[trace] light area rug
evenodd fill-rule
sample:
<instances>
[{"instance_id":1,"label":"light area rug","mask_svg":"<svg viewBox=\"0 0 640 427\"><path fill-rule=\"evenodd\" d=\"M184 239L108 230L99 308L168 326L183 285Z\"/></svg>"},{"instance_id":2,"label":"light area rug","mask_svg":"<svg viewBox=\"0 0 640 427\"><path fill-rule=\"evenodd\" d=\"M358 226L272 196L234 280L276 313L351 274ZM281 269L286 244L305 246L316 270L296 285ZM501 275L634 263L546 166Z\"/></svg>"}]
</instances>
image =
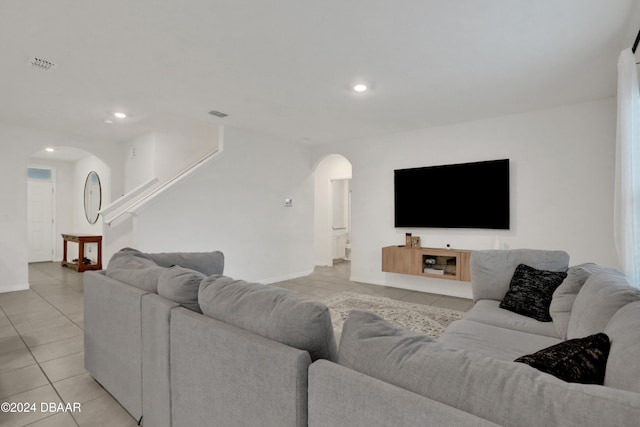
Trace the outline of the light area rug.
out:
<instances>
[{"instance_id":1,"label":"light area rug","mask_svg":"<svg viewBox=\"0 0 640 427\"><path fill-rule=\"evenodd\" d=\"M429 335L436 338L441 335L449 324L463 317L463 312L419 304L414 304L383 297L347 292L343 292L328 298L321 300L330 310L334 331L337 339L341 336L343 325L351 310L358 310L372 312L378 315L393 324Z\"/></svg>"}]
</instances>

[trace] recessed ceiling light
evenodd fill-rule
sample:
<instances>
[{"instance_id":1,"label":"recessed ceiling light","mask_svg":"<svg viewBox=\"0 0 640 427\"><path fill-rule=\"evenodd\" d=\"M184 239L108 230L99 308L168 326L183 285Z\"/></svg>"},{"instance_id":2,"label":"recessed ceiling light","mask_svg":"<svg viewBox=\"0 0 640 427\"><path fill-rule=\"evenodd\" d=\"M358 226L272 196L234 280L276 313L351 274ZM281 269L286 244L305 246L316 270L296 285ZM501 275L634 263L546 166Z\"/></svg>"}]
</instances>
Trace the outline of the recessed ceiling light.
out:
<instances>
[{"instance_id":1,"label":"recessed ceiling light","mask_svg":"<svg viewBox=\"0 0 640 427\"><path fill-rule=\"evenodd\" d=\"M104 120L104 123L107 124L112 124L115 122L111 121L113 120L108 119Z\"/></svg>"},{"instance_id":2,"label":"recessed ceiling light","mask_svg":"<svg viewBox=\"0 0 640 427\"><path fill-rule=\"evenodd\" d=\"M125 113L121 112L116 112L112 114L117 118L122 119L123 119L127 117L127 115Z\"/></svg>"},{"instance_id":3,"label":"recessed ceiling light","mask_svg":"<svg viewBox=\"0 0 640 427\"><path fill-rule=\"evenodd\" d=\"M46 150L45 151L49 152L53 152L55 151L54 148L48 147L44 149Z\"/></svg>"},{"instance_id":4,"label":"recessed ceiling light","mask_svg":"<svg viewBox=\"0 0 640 427\"><path fill-rule=\"evenodd\" d=\"M353 88L354 91L359 92L363 92L367 90L368 89L366 85L364 84L356 84Z\"/></svg>"}]
</instances>

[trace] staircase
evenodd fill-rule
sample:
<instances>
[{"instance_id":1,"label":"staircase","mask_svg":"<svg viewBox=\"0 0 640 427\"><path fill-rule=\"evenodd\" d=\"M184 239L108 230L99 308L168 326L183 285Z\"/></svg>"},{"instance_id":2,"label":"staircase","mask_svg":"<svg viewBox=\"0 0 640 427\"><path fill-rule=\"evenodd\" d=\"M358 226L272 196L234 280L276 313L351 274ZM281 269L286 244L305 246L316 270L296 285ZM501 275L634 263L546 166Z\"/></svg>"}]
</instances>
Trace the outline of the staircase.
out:
<instances>
[{"instance_id":1,"label":"staircase","mask_svg":"<svg viewBox=\"0 0 640 427\"><path fill-rule=\"evenodd\" d=\"M137 213L146 207L150 202L181 181L210 162L221 154L223 150L222 137L222 128L216 128L215 142L210 138L202 143L195 137L202 137L202 132L197 135L186 135L184 130L179 134L174 131L170 132L155 132L140 139L140 143L145 145L144 152L152 154L147 155L148 159L138 159L130 161L130 167L135 168L135 162L147 162L144 169L151 169L155 170L155 175L128 191L120 197L99 211L102 221L103 249L105 256L105 260L109 260L112 254L124 247L136 247L135 220ZM136 147L134 142L131 148L131 158L135 157ZM170 163L174 158L178 164ZM196 156L206 150L204 155Z\"/></svg>"}]
</instances>

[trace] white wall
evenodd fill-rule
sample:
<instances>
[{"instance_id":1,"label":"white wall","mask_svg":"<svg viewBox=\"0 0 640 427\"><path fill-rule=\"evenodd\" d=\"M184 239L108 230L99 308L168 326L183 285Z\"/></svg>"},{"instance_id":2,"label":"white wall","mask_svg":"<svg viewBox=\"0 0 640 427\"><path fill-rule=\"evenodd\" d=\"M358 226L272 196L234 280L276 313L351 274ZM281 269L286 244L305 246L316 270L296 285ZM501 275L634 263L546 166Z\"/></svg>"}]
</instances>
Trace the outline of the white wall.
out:
<instances>
[{"instance_id":1,"label":"white wall","mask_svg":"<svg viewBox=\"0 0 640 427\"><path fill-rule=\"evenodd\" d=\"M425 246L490 249L498 236L506 248L526 247L568 250L574 264L590 261L618 268L612 236L613 180L616 110L612 99L443 127L385 136L344 144L314 148L313 163L308 148L273 140L268 137L228 128L225 137L225 150L218 158L171 189L141 212L137 220L139 248L148 251L203 250L222 249L226 256L226 274L250 280L272 281L303 274L312 270L314 257L313 165L329 154L340 153L353 163L352 198L352 280L462 296L470 296L469 284L380 272L381 247L402 243L406 230L421 236ZM473 230L398 229L393 228L393 169L492 159L510 157L512 168L512 229L507 231ZM75 146L92 152L110 166L112 171L112 196L122 194L124 187L124 150L118 146L78 140L68 136L0 124L0 141L4 149L0 164L3 178L0 183L0 292L28 288L27 274L26 173L30 154L49 145ZM284 197L293 197L293 208L284 208Z\"/></svg>"},{"instance_id":2,"label":"white wall","mask_svg":"<svg viewBox=\"0 0 640 427\"><path fill-rule=\"evenodd\" d=\"M95 224L90 224L86 217L84 207L84 188L87 175L92 171L96 172L100 180L102 195L102 207L111 202L111 169L105 163L95 156L90 155L79 160L73 164L73 182L72 193L73 227L66 232L88 234L103 235L103 230L100 218ZM68 243L68 260L79 258L78 253L78 245L74 243ZM86 256L95 261L97 260L97 248L96 244L89 244L86 248Z\"/></svg>"},{"instance_id":3,"label":"white wall","mask_svg":"<svg viewBox=\"0 0 640 427\"><path fill-rule=\"evenodd\" d=\"M160 185L171 179L218 148L220 143L220 128L209 123L192 121L167 115L161 115L145 124L154 127L153 131L144 134L125 144L125 190L129 191L157 176Z\"/></svg>"},{"instance_id":4,"label":"white wall","mask_svg":"<svg viewBox=\"0 0 640 427\"><path fill-rule=\"evenodd\" d=\"M124 144L125 148L124 158L125 168L124 177L126 197L114 201L113 205L107 207L105 217L110 218L117 217L116 220L105 226L103 241L103 259L108 261L115 252L124 247L139 247L135 228L137 211L132 213L129 210L132 206L195 165L208 156L222 149L222 136L223 128L210 123L190 120L166 114L161 114L144 121L145 126L155 129ZM141 186L153 179L157 179L154 184ZM121 216L117 216L125 211L131 213Z\"/></svg>"},{"instance_id":5,"label":"white wall","mask_svg":"<svg viewBox=\"0 0 640 427\"><path fill-rule=\"evenodd\" d=\"M448 242L453 248L492 249L496 238L500 238L504 248L562 249L570 253L572 265L590 261L617 268L618 264L613 241L613 190L616 111L614 98L598 101L455 125L386 136L328 147L317 147L315 157L319 159L327 153L341 153L353 163L352 196L352 280L466 297L471 295L468 283L381 272L381 247L403 243L405 231L422 237L422 247L445 247ZM393 169L495 159L511 158L511 230L395 229L393 223ZM429 209L429 201L423 200L422 209ZM418 197L421 189L416 187Z\"/></svg>"},{"instance_id":6,"label":"white wall","mask_svg":"<svg viewBox=\"0 0 640 427\"><path fill-rule=\"evenodd\" d=\"M331 214L332 216L332 206L330 198L331 194L331 180L338 179L347 179L352 177L352 165L343 155L332 154L321 160L315 169L314 180L315 204L314 215L314 257L316 265L329 266L333 264L332 247L332 241L333 235Z\"/></svg>"},{"instance_id":7,"label":"white wall","mask_svg":"<svg viewBox=\"0 0 640 427\"><path fill-rule=\"evenodd\" d=\"M55 189L55 216L54 261L61 261L63 254L63 243L61 233L102 234L102 226L100 221L90 225L87 221L84 210L84 184L89 171L96 171L101 181L103 205L111 201L111 169L96 156L89 155L84 158L75 162L65 161L53 161L40 158L33 158L29 160L29 166L40 166L54 169ZM68 243L68 259L77 258L77 243ZM95 256L95 251L91 249Z\"/></svg>"},{"instance_id":8,"label":"white wall","mask_svg":"<svg viewBox=\"0 0 640 427\"><path fill-rule=\"evenodd\" d=\"M91 171L96 172L100 180L102 195L102 202L101 206L105 206L111 202L111 171L108 165L95 156L91 155L76 162L74 166L74 180L73 195L74 217L74 232L86 234L95 234L100 235L102 232L102 225L99 219L95 224L90 224L86 217L84 207L84 189L87 176Z\"/></svg>"},{"instance_id":9,"label":"white wall","mask_svg":"<svg viewBox=\"0 0 640 427\"><path fill-rule=\"evenodd\" d=\"M267 136L225 127L224 151L215 159L181 181L144 207L134 219L138 249L148 252L173 251L201 251L222 250L225 255L225 274L236 278L267 283L308 274L313 268L313 172L308 148L279 141ZM293 198L293 207L284 207L286 197Z\"/></svg>"},{"instance_id":10,"label":"white wall","mask_svg":"<svg viewBox=\"0 0 640 427\"><path fill-rule=\"evenodd\" d=\"M217 149L219 144L219 128L211 124L187 121L172 118L165 120L162 127L155 131L155 143L156 147L155 166L157 176L161 183L171 179L204 157Z\"/></svg>"},{"instance_id":11,"label":"white wall","mask_svg":"<svg viewBox=\"0 0 640 427\"><path fill-rule=\"evenodd\" d=\"M27 202L27 178L26 173L31 154L48 146L71 146L88 150L106 161L114 172L112 191L121 191L123 171L122 154L119 147L97 141L89 141L66 135L24 128L0 123L0 145L4 148L0 160L0 169L1 173L0 188L0 236L0 292L28 289Z\"/></svg>"},{"instance_id":12,"label":"white wall","mask_svg":"<svg viewBox=\"0 0 640 427\"><path fill-rule=\"evenodd\" d=\"M156 177L155 168L155 133L150 132L126 143L125 146L126 150L125 155L125 170L124 185L125 193Z\"/></svg>"}]
</instances>

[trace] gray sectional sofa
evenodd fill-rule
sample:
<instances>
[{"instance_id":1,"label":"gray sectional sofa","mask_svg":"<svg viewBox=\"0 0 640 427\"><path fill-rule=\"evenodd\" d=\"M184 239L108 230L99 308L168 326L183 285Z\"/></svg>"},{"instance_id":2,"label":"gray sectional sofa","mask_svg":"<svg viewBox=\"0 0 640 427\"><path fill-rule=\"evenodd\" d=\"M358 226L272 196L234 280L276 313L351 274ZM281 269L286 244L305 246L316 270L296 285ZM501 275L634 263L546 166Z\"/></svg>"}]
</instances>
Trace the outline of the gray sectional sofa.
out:
<instances>
[{"instance_id":1,"label":"gray sectional sofa","mask_svg":"<svg viewBox=\"0 0 640 427\"><path fill-rule=\"evenodd\" d=\"M127 249L113 257L106 272L85 272L85 354L87 370L135 417L146 426L357 426L624 426L638 425L640 414L640 291L630 286L620 273L591 264L569 267L569 257L565 252L526 250L473 252L471 261L474 308L449 326L443 337L436 339L389 324L372 313L353 312L344 325L339 349L335 343L328 310L324 305L297 299L284 289L238 281L222 276L223 256L218 252L194 255L198 262L188 254L144 254ZM515 359L558 344L562 346L603 331L609 337L608 356L600 365L603 385L569 383ZM547 273L539 283L548 284L550 279L563 281L548 298L550 321L542 321L502 308L522 265ZM603 354L587 349L588 356Z\"/></svg>"},{"instance_id":2,"label":"gray sectional sofa","mask_svg":"<svg viewBox=\"0 0 640 427\"><path fill-rule=\"evenodd\" d=\"M128 412L146 426L307 426L307 383L308 369L312 362L322 358L335 361L337 350L328 308L317 303L300 300L284 289L234 280L222 275L224 259L221 252L197 254L145 254L127 248L113 256L105 271L85 273L85 367L98 382L117 399Z\"/></svg>"},{"instance_id":3,"label":"gray sectional sofa","mask_svg":"<svg viewBox=\"0 0 640 427\"><path fill-rule=\"evenodd\" d=\"M461 425L448 418L453 408L475 418L463 420L466 424L488 422L504 426L640 426L640 290L629 285L621 273L590 264L568 268L569 257L565 252L522 250L509 251L477 251L472 254L471 274L475 305L462 319L451 324L438 340L391 325L371 313L353 312L344 324L337 363L318 361L311 366L309 380L309 427L334 426L344 420L344 425L368 427L394 425L393 419L401 420L397 425ZM514 363L515 359L572 339L582 338L600 332L606 333L610 339L610 350L605 362L604 385L568 383L524 363ZM542 270L567 271L566 277L553 293L549 310L552 322L542 322L500 307L519 263ZM573 354L561 356L570 360Z\"/></svg>"},{"instance_id":4,"label":"gray sectional sofa","mask_svg":"<svg viewBox=\"0 0 640 427\"><path fill-rule=\"evenodd\" d=\"M214 274L223 274L224 258L221 252L202 253L144 254L132 249L125 249L111 257L108 270L84 273L85 341L85 367L122 405L136 419L141 419L144 406L153 410L147 411L161 418L167 417L170 399L169 392L168 329L171 310L180 307L179 303L157 295L159 282L169 282L172 278L187 291L188 286L175 280L175 266L179 265L190 269L203 277ZM142 392L144 383L146 389L155 391L153 398ZM197 287L194 295L197 300Z\"/></svg>"}]
</instances>

